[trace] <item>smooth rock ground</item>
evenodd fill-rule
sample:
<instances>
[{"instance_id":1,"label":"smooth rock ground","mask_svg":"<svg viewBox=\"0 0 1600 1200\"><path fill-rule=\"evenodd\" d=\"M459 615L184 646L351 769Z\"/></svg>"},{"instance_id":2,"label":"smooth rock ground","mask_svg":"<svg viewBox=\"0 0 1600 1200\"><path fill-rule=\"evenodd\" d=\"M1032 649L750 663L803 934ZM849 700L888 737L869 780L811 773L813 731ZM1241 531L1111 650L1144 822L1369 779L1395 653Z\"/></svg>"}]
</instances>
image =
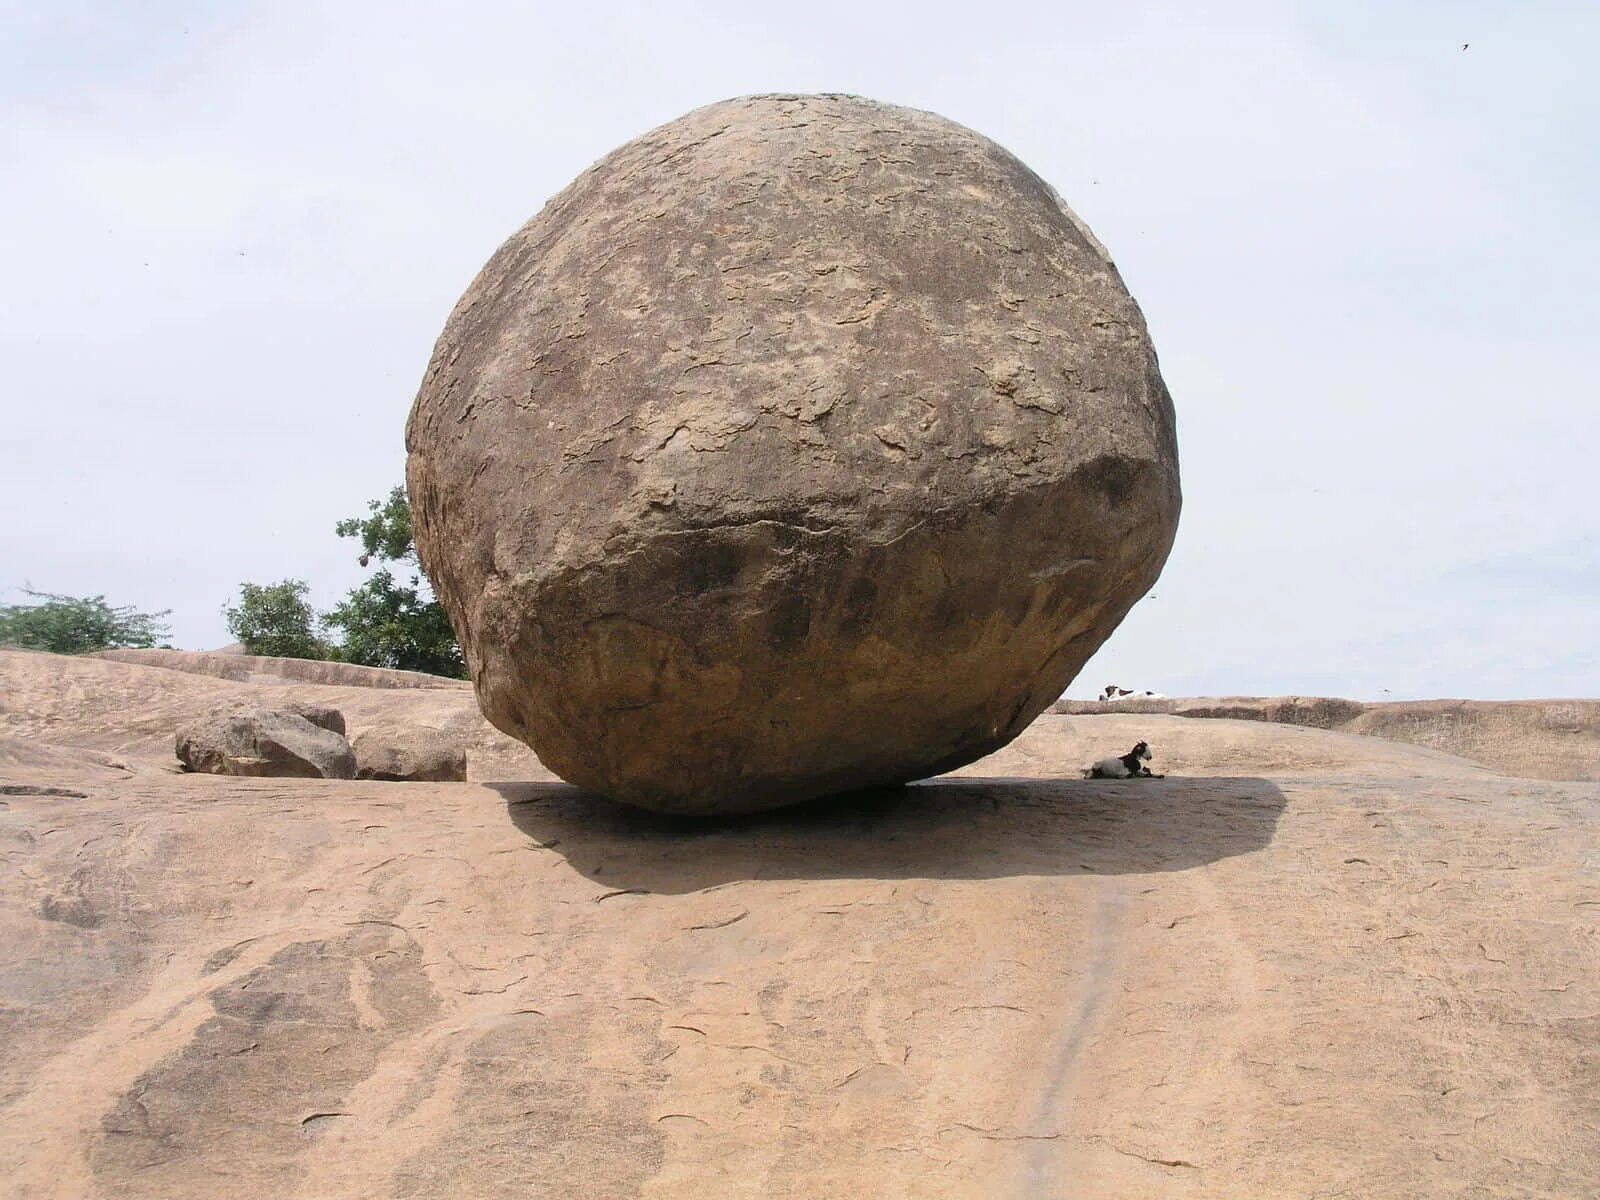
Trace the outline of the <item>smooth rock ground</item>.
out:
<instances>
[{"instance_id":1,"label":"smooth rock ground","mask_svg":"<svg viewBox=\"0 0 1600 1200\"><path fill-rule=\"evenodd\" d=\"M937 115L849 96L751 96L705 107L636 139L594 164L499 249L462 298L440 337L407 425L408 480L418 553L463 645L485 714L565 779L629 803L671 811L738 812L949 770L1001 747L1044 711L1158 575L1173 541L1180 502L1174 414L1143 319L1105 250L1041 179L1000 146Z\"/></svg>"},{"instance_id":2,"label":"smooth rock ground","mask_svg":"<svg viewBox=\"0 0 1600 1200\"><path fill-rule=\"evenodd\" d=\"M1334 730L1414 744L1465 756L1508 774L1544 779L1600 782L1600 701L1579 699L1494 701L1426 700L1365 703L1333 698L1297 697L1199 697L1111 702L1059 700L1049 711L1066 715L1096 715L1108 712L1163 714L1195 718L1267 721Z\"/></svg>"},{"instance_id":3,"label":"smooth rock ground","mask_svg":"<svg viewBox=\"0 0 1600 1200\"><path fill-rule=\"evenodd\" d=\"M23 1200L258 1195L309 1200L559 1194L581 1200L823 1196L1021 1198L1579 1197L1600 1194L1600 1002L1596 980L1600 796L1593 785L1513 779L1445 754L1356 736L1252 722L1135 715L1043 718L1003 752L952 777L905 790L744 818L685 823L584 797L483 735L468 763L479 783L406 784L179 775L156 725L252 686L148 667L0 651L0 1193ZM373 718L481 725L467 690L295 689L343 711L354 734ZM1075 768L1145 737L1165 781L1082 782Z\"/></svg>"}]
</instances>

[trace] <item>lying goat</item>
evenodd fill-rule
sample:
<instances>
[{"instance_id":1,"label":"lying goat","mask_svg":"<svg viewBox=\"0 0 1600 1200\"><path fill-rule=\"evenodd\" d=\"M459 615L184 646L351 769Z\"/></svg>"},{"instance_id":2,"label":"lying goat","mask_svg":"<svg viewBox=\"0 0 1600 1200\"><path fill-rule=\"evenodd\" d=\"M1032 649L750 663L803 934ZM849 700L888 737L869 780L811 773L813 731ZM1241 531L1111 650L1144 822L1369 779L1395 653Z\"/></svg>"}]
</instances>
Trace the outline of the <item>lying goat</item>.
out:
<instances>
[{"instance_id":1,"label":"lying goat","mask_svg":"<svg viewBox=\"0 0 1600 1200\"><path fill-rule=\"evenodd\" d=\"M1165 694L1147 690L1138 691L1122 688L1114 684L1108 684L1098 699L1102 702L1110 702L1129 699L1136 700L1144 700L1167 699Z\"/></svg>"},{"instance_id":2,"label":"lying goat","mask_svg":"<svg viewBox=\"0 0 1600 1200\"><path fill-rule=\"evenodd\" d=\"M1146 741L1139 741L1128 754L1118 757L1108 757L1083 770L1084 779L1163 778L1165 776L1152 774L1148 766L1143 765L1153 757Z\"/></svg>"}]
</instances>

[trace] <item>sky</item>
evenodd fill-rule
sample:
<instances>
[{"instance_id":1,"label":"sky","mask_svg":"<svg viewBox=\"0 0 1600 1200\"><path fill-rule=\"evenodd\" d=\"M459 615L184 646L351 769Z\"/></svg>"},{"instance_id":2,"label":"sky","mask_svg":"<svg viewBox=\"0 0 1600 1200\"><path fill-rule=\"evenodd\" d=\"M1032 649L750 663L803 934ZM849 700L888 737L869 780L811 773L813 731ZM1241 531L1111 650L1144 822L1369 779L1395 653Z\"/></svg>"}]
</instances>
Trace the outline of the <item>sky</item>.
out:
<instances>
[{"instance_id":1,"label":"sky","mask_svg":"<svg viewBox=\"0 0 1600 1200\"><path fill-rule=\"evenodd\" d=\"M494 248L594 159L699 105L751 92L848 92L937 112L999 141L1055 186L1110 250L1147 319L1178 414L1185 511L1166 572L1068 690L1088 698L1106 683L1178 694L1324 694L1363 698L1600 696L1600 405L1591 360L1600 327L1600 78L1592 68L1600 5L1582 3L937 3L490 3L0 0L0 604L24 601L24 587L170 611L174 645L209 649L230 641L221 610L242 583L302 577L325 608L366 575L332 526L403 479L403 424L444 317Z\"/></svg>"}]
</instances>

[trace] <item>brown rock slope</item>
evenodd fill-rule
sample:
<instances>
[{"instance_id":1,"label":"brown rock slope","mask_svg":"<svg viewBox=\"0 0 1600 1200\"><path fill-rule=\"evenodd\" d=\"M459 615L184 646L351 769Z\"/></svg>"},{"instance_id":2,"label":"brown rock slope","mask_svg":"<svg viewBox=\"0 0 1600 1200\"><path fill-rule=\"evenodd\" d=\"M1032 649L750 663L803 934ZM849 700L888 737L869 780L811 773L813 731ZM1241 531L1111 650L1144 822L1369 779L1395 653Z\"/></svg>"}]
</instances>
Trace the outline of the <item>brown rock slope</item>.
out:
<instances>
[{"instance_id":1,"label":"brown rock slope","mask_svg":"<svg viewBox=\"0 0 1600 1200\"><path fill-rule=\"evenodd\" d=\"M372 677L390 674L409 678L413 673L291 659L257 658L256 678L275 682L250 682L216 677L196 659L222 657L169 651L142 651L138 665L95 656L76 659L0 648L0 733L49 743L59 741L121 755L135 772L178 770L172 741L178 725L219 705L244 698L266 706L286 703L325 704L342 712L352 742L372 730L396 737L407 726L456 738L466 747L469 779L554 778L525 747L494 730L482 719L468 683L419 675L431 685L371 683ZM342 668L328 677L351 681L342 686L292 681L305 668Z\"/></svg>"},{"instance_id":2,"label":"brown rock slope","mask_svg":"<svg viewBox=\"0 0 1600 1200\"><path fill-rule=\"evenodd\" d=\"M1097 702L1060 701L1050 711L1064 715L1102 715L1111 712L1274 722L1354 733L1428 747L1469 758L1511 775L1554 780L1600 781L1600 701L1571 699L1516 701L1436 700L1366 703L1331 697L1233 697L1119 701L1109 705Z\"/></svg>"},{"instance_id":3,"label":"brown rock slope","mask_svg":"<svg viewBox=\"0 0 1600 1200\"><path fill-rule=\"evenodd\" d=\"M1570 1197L1600 1194L1596 965L1598 799L1594 786L1508 779L1441 753L1309 728L1157 716L1045 717L1001 754L943 781L757 817L684 823L595 801L504 759L521 784L406 784L167 775L161 725L241 684L119 663L0 652L0 1194L13 1198L274 1196L304 1198L537 1196L614 1197ZM353 730L376 703L408 703L413 720L466 726L455 692L302 687L287 690L344 709ZM1084 783L1075 768L1145 736L1164 781Z\"/></svg>"}]
</instances>

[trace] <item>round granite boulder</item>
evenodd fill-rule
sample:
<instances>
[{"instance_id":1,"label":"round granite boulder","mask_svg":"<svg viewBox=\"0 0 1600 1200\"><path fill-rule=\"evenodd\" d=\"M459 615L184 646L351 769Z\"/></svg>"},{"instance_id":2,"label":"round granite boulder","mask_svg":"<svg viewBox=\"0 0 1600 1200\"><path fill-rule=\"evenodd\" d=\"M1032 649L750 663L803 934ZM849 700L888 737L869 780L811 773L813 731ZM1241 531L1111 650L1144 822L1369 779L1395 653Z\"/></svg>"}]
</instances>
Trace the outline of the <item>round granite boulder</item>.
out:
<instances>
[{"instance_id":1,"label":"round granite boulder","mask_svg":"<svg viewBox=\"0 0 1600 1200\"><path fill-rule=\"evenodd\" d=\"M439 340L407 426L408 478L418 553L461 639L484 714L566 780L631 804L686 813L756 810L842 790L929 777L1005 745L1051 703L1159 574L1174 537L1180 503L1173 411L1140 313L1103 248L1047 184L1001 147L940 117L852 96L754 96L705 107L625 145L589 169L499 249L459 303Z\"/></svg>"}]
</instances>

